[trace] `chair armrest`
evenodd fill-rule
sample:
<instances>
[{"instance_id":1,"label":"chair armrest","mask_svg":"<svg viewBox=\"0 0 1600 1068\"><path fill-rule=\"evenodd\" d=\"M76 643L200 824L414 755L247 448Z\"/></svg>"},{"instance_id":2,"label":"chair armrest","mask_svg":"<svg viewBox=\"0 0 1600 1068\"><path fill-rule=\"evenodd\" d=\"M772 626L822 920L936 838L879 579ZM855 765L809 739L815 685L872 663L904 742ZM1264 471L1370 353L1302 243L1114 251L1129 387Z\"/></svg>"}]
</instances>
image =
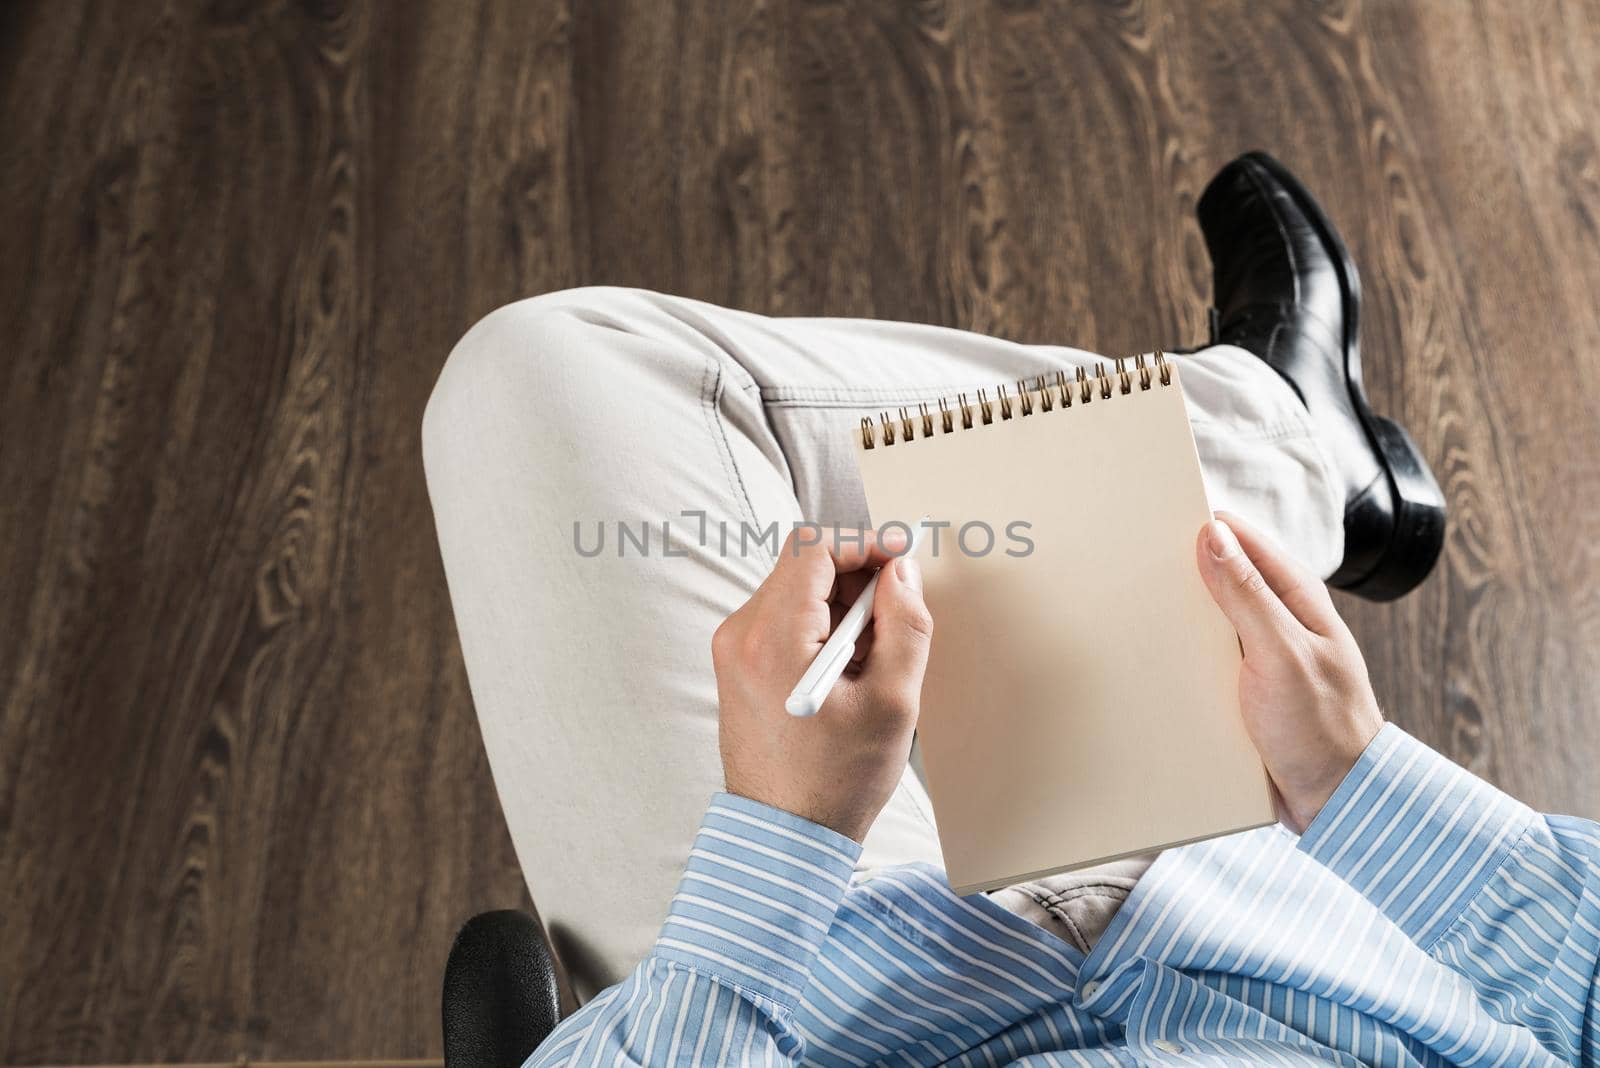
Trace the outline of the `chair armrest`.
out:
<instances>
[{"instance_id":1,"label":"chair armrest","mask_svg":"<svg viewBox=\"0 0 1600 1068\"><path fill-rule=\"evenodd\" d=\"M442 1010L445 1068L518 1068L553 1030L561 1018L560 972L540 923L532 915L516 910L497 910L474 915L459 931L450 952L443 981Z\"/></svg>"}]
</instances>

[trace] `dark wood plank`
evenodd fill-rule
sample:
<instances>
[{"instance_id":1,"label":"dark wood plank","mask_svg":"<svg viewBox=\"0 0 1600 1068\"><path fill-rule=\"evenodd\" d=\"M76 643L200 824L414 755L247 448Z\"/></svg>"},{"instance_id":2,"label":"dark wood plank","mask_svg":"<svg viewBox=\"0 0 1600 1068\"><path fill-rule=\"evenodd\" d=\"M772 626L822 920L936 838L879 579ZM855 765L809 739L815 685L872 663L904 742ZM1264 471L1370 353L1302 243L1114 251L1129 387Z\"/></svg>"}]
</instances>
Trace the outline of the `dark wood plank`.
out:
<instances>
[{"instance_id":1,"label":"dark wood plank","mask_svg":"<svg viewBox=\"0 0 1600 1068\"><path fill-rule=\"evenodd\" d=\"M7 97L8 128L35 131L28 157L51 162L29 216L7 221L43 231L15 280L58 292L8 309L7 337L18 339L6 401L5 487L51 472L34 508L6 514L27 555L5 562L29 617L7 620L5 852L4 967L0 1054L6 1061L223 1058L437 1051L437 982L454 925L476 908L525 902L471 718L417 463L416 426L437 360L474 310L436 304L429 348L377 348L380 162L371 10L364 6L155 8L86 9L78 26L41 8L23 31L30 40L61 35L26 94ZM67 114L29 122L25 113L52 98ZM412 278L400 306L421 302L428 278Z\"/></svg>"},{"instance_id":2,"label":"dark wood plank","mask_svg":"<svg viewBox=\"0 0 1600 1068\"><path fill-rule=\"evenodd\" d=\"M453 927L476 909L526 902L475 730L421 476L416 427L450 344L479 316L508 299L578 284L638 284L771 313L890 316L1117 352L1200 340L1210 277L1192 206L1209 174L1239 150L1268 147L1306 177L1344 231L1365 273L1367 370L1377 407L1410 425L1444 482L1453 510L1445 561L1419 594L1391 607L1340 599L1365 646L1384 707L1406 727L1538 806L1599 816L1600 564L1600 255L1600 29L1581 0L1551 0L1536 19L1492 3L1208 4L1018 0L659 3L650 0L103 4L58 0L0 6L0 343L0 946L0 1061L15 1063L436 1056L438 975Z\"/></svg>"}]
</instances>

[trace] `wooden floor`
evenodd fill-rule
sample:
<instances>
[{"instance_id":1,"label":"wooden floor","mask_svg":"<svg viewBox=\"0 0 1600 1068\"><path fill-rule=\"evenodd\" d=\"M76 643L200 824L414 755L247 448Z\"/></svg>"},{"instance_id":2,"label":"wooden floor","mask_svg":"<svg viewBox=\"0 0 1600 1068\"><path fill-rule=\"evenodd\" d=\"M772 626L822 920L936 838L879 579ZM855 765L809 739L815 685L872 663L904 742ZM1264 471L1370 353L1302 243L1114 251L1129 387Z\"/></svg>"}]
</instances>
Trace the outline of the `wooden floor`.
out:
<instances>
[{"instance_id":1,"label":"wooden floor","mask_svg":"<svg viewBox=\"0 0 1600 1068\"><path fill-rule=\"evenodd\" d=\"M0 942L0 1063L436 1056L438 979L453 927L474 910L526 902L473 721L418 460L418 417L446 350L478 315L522 295L592 282L653 287L770 313L889 316L1120 352L1195 341L1203 334L1209 270L1191 208L1209 174L1239 150L1268 147L1304 176L1342 226L1365 273L1367 365L1376 406L1411 427L1449 495L1452 527L1440 569L1419 593L1390 608L1346 602L1392 718L1538 806L1600 815L1600 115L1600 20L1592 3L1092 3L1038 0L404 3L41 0L0 6Z\"/></svg>"}]
</instances>

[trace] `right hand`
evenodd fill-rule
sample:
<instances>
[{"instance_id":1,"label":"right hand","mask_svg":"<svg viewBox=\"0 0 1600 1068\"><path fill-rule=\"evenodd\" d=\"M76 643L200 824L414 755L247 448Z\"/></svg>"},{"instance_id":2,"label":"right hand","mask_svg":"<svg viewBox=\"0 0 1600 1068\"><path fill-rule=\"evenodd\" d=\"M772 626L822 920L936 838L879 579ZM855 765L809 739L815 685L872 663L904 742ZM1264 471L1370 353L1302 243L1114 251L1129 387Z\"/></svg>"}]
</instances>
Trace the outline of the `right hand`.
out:
<instances>
[{"instance_id":1,"label":"right hand","mask_svg":"<svg viewBox=\"0 0 1600 1068\"><path fill-rule=\"evenodd\" d=\"M1240 678L1241 711L1245 725L1274 785L1281 822L1298 834L1305 831L1384 724L1360 649L1335 608L1324 584L1237 516L1220 513L1199 532L1197 552L1201 573L1211 593L1237 631L1245 655Z\"/></svg>"},{"instance_id":2,"label":"right hand","mask_svg":"<svg viewBox=\"0 0 1600 1068\"><path fill-rule=\"evenodd\" d=\"M861 841L902 777L909 756L932 629L916 562L905 555L906 537L891 526L881 543L869 529L859 545L822 534L822 542L807 544L795 532L784 545L774 570L747 603L726 619L713 636L712 651L719 696L719 739L727 791L779 808ZM834 624L867 583L873 568L880 568L870 628L857 643L857 655L815 717L795 718L785 711L785 699L828 638Z\"/></svg>"}]
</instances>

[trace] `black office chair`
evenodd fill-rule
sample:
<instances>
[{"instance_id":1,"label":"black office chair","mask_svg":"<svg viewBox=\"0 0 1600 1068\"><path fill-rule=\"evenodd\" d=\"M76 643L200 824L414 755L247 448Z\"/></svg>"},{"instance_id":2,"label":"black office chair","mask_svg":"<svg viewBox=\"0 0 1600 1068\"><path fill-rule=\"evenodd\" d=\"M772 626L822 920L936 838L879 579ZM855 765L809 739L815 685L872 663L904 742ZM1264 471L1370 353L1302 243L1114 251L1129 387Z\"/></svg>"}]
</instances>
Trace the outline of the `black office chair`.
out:
<instances>
[{"instance_id":1,"label":"black office chair","mask_svg":"<svg viewBox=\"0 0 1600 1068\"><path fill-rule=\"evenodd\" d=\"M517 1068L547 1038L562 1018L564 977L538 919L519 910L498 910L475 915L459 930L449 954L443 983L442 1004L444 1059L446 1068Z\"/></svg>"}]
</instances>

